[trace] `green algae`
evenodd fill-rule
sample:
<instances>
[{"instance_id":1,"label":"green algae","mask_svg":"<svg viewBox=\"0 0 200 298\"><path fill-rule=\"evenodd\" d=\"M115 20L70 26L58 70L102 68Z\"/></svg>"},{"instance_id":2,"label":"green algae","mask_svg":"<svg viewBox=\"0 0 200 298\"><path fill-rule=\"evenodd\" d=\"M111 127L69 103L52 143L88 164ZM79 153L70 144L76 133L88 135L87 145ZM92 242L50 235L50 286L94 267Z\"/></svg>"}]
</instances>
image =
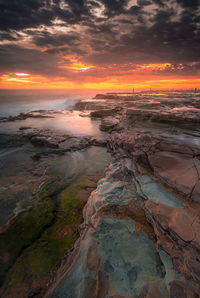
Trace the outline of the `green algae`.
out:
<instances>
[{"instance_id":1,"label":"green algae","mask_svg":"<svg viewBox=\"0 0 200 298\"><path fill-rule=\"evenodd\" d=\"M65 252L69 249L76 239L76 231L75 226L70 235L59 238L56 229L56 224L45 231L41 238L40 238L25 250L17 260L7 276L5 283L6 287L12 287L20 283L26 282L28 281L29 283L40 278L45 278L55 267L59 265L62 258Z\"/></svg>"},{"instance_id":2,"label":"green algae","mask_svg":"<svg viewBox=\"0 0 200 298\"><path fill-rule=\"evenodd\" d=\"M94 170L90 170L91 160L84 169L82 165L70 171L68 165L66 170L62 167L53 165L48 171L49 180L41 188L37 195L36 205L28 211L21 212L9 228L3 232L0 238L0 252L2 257L1 264L1 274L2 292L5 296L16 287L21 284L26 284L30 289L32 283L50 278L51 274L59 265L64 255L72 246L78 236L78 227L81 223L82 219L82 210L85 203L82 199L80 190L87 190L87 181L97 173L98 175L103 172L108 159L100 163L100 168L95 166ZM69 161L69 155L66 160L62 155L62 163Z\"/></svg>"},{"instance_id":3,"label":"green algae","mask_svg":"<svg viewBox=\"0 0 200 298\"><path fill-rule=\"evenodd\" d=\"M84 181L88 178L80 177L76 182L67 187L57 196L56 200L51 198L49 195L54 196L56 189L52 181L45 184L45 185L40 192L39 196L42 201L31 211L24 213L25 214L36 221L39 230L40 218L44 218L49 222L50 226L48 227L41 224L41 229L43 229L37 240L37 235L33 232L33 228L28 231L23 229L20 224L20 229L27 235L29 236L25 246L24 238L21 239L21 250L26 246L28 246L22 252L8 273L4 284L4 288L7 292L11 288L27 280L30 283L40 278L44 278L59 265L65 253L73 244L78 237L77 230L82 220L82 209L84 204L80 199L78 195L78 191L85 188ZM11 244L9 249L4 243L4 251L12 250L15 246L15 237L13 237L13 233L17 226L14 223L7 231L7 241ZM52 206L51 213L52 213L51 222L48 220L47 209L43 203L47 203ZM22 222L24 223L29 220L25 217ZM39 214L35 213L37 209L41 210ZM33 220L31 220L29 225L33 225ZM16 246L19 250L19 245L17 242ZM7 270L9 266L6 267L3 273ZM62 182L59 186L63 187ZM12 265L11 261L10 259L10 266ZM9 242L11 238L13 241Z\"/></svg>"},{"instance_id":4,"label":"green algae","mask_svg":"<svg viewBox=\"0 0 200 298\"><path fill-rule=\"evenodd\" d=\"M0 238L0 253L1 257L0 262L0 281L2 282L4 276L7 271L24 248L28 246L33 242L40 236L44 229L46 227L51 224L52 220L53 220L54 216L53 212L55 208L53 201L49 199L46 199L38 204L29 211L21 213L15 220L13 224L6 229L2 234Z\"/></svg>"},{"instance_id":5,"label":"green algae","mask_svg":"<svg viewBox=\"0 0 200 298\"><path fill-rule=\"evenodd\" d=\"M21 135L14 134L12 135L4 134L0 134L0 148L7 148L23 146L26 143L26 139Z\"/></svg>"}]
</instances>

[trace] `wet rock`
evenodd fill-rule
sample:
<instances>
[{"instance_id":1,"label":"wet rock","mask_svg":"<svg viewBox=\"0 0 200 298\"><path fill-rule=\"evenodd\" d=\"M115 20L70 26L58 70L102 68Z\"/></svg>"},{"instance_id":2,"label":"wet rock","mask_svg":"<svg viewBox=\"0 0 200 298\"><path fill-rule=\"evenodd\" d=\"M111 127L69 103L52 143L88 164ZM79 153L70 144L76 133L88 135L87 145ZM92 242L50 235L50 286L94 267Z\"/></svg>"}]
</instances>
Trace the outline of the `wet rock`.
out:
<instances>
[{"instance_id":1,"label":"wet rock","mask_svg":"<svg viewBox=\"0 0 200 298\"><path fill-rule=\"evenodd\" d=\"M200 227L195 214L193 214L187 210L180 208L174 208L169 206L165 206L162 204L148 201L145 203L145 207L149 215L149 213L151 213L153 217L163 228L164 229L170 231L174 231L174 235L176 234L182 241L189 242L197 242L199 246L200 244L197 234L196 236L196 232Z\"/></svg>"},{"instance_id":2,"label":"wet rock","mask_svg":"<svg viewBox=\"0 0 200 298\"><path fill-rule=\"evenodd\" d=\"M174 153L185 154L189 155L188 157L192 158L193 156L193 150L187 145L185 143L183 147L183 143L176 141L178 143L175 143L175 141L171 142L163 141L163 140L157 144L156 147L160 151L165 151Z\"/></svg>"},{"instance_id":3,"label":"wet rock","mask_svg":"<svg viewBox=\"0 0 200 298\"><path fill-rule=\"evenodd\" d=\"M141 190L141 194L144 198L154 202L159 202L166 205L167 206L169 206L177 208L182 208L183 206L180 200L174 195L167 191L164 187L147 175L140 175L142 176L137 176L136 179L139 184Z\"/></svg>"},{"instance_id":4,"label":"wet rock","mask_svg":"<svg viewBox=\"0 0 200 298\"><path fill-rule=\"evenodd\" d=\"M59 147L58 142L57 144L54 140L46 138L43 136L36 136L31 138L31 143L38 146L43 146L53 148L57 148Z\"/></svg>"},{"instance_id":5,"label":"wet rock","mask_svg":"<svg viewBox=\"0 0 200 298\"><path fill-rule=\"evenodd\" d=\"M149 110L142 109L128 108L126 112L126 115L130 118L136 118L134 119L140 118L142 120L147 120L152 118L153 116L161 114L160 113L160 111L154 110L149 111Z\"/></svg>"},{"instance_id":6,"label":"wet rock","mask_svg":"<svg viewBox=\"0 0 200 298\"><path fill-rule=\"evenodd\" d=\"M102 118L108 116L116 116L116 114L122 109L118 108L113 108L115 109L106 109L98 111L94 111L90 113L90 116L96 118Z\"/></svg>"},{"instance_id":7,"label":"wet rock","mask_svg":"<svg viewBox=\"0 0 200 298\"><path fill-rule=\"evenodd\" d=\"M99 102L83 101L82 101L78 103L74 106L74 110L82 111L99 110L105 109L106 104L103 102L104 103Z\"/></svg>"},{"instance_id":8,"label":"wet rock","mask_svg":"<svg viewBox=\"0 0 200 298\"><path fill-rule=\"evenodd\" d=\"M32 155L32 160L39 160L42 154L63 154L70 151L74 155L79 150L92 146L108 147L114 158L108 167L103 177L96 183L90 181L78 188L76 193L83 204L87 203L83 211L84 221L78 230L80 234L80 238L66 255L48 294L52 297L143 297L153 298L184 297L194 298L198 297L200 290L199 284L200 280L200 238L199 234L200 226L199 210L200 196L200 148L198 125L194 127L194 123L200 123L200 101L187 96L179 98L178 93L176 103L173 96L167 95L161 99L157 93L153 95L141 94L127 96L120 94L98 94L94 100L84 100L76 104L75 109L83 111L95 110L90 113L91 118L100 118L100 130L110 132L109 140L105 138L103 132L101 137L82 137L56 134L49 130L35 130L23 133L32 144L43 147L40 152ZM18 115L8 121L24 119L28 117L48 117L45 111L37 111L31 113ZM124 131L113 133L122 127ZM82 163L80 158L80 173L82 170ZM63 169L60 163L57 169ZM68 231L68 226L62 232ZM180 130L177 135L177 126Z\"/></svg>"},{"instance_id":9,"label":"wet rock","mask_svg":"<svg viewBox=\"0 0 200 298\"><path fill-rule=\"evenodd\" d=\"M27 126L22 126L18 129L21 130L27 130L32 128L28 126Z\"/></svg>"},{"instance_id":10,"label":"wet rock","mask_svg":"<svg viewBox=\"0 0 200 298\"><path fill-rule=\"evenodd\" d=\"M98 94L93 98L96 99L115 99L115 100L119 98L119 96L118 95L106 94Z\"/></svg>"},{"instance_id":11,"label":"wet rock","mask_svg":"<svg viewBox=\"0 0 200 298\"><path fill-rule=\"evenodd\" d=\"M24 145L26 141L23 135L11 134L1 134L0 132L0 149L11 148L15 148L21 146L23 146Z\"/></svg>"},{"instance_id":12,"label":"wet rock","mask_svg":"<svg viewBox=\"0 0 200 298\"><path fill-rule=\"evenodd\" d=\"M200 121L200 110L190 109L168 109L169 110L163 109L154 110L156 109L127 108L126 114L129 119L138 120L150 120L156 122L160 122L173 123L177 122L182 123L199 123Z\"/></svg>"},{"instance_id":13,"label":"wet rock","mask_svg":"<svg viewBox=\"0 0 200 298\"><path fill-rule=\"evenodd\" d=\"M174 189L182 194L190 200L197 202L199 202L199 191L200 163L198 158L199 150L195 143L186 143L183 139L182 141L174 138L172 140L173 143L163 140L162 135L158 136L143 134L134 134L129 131L125 131L122 133L117 133L111 136L108 143L109 147L112 151L120 153L119 148L122 148L124 153L132 156L139 165L148 169L157 177Z\"/></svg>"},{"instance_id":14,"label":"wet rock","mask_svg":"<svg viewBox=\"0 0 200 298\"><path fill-rule=\"evenodd\" d=\"M158 152L153 155L149 155L149 160L154 172L157 176L161 178L167 183L174 188L176 188L180 192L187 196L190 195L197 182L199 178L197 171L192 158L188 155L171 152Z\"/></svg>"},{"instance_id":15,"label":"wet rock","mask_svg":"<svg viewBox=\"0 0 200 298\"><path fill-rule=\"evenodd\" d=\"M191 200L194 200L192 201L199 203L200 205L200 182L198 181L195 186L192 192L191 196Z\"/></svg>"},{"instance_id":16,"label":"wet rock","mask_svg":"<svg viewBox=\"0 0 200 298\"><path fill-rule=\"evenodd\" d=\"M198 253L200 246L200 239L199 235L200 223L200 219L197 212L194 210L186 208L175 208L163 205L163 204L147 201L145 204L145 210L147 217L153 225L155 233L156 233L159 245L161 247L174 258L178 268L183 274L191 279L200 281L200 263L198 259ZM166 238L166 234L167 234L169 238Z\"/></svg>"},{"instance_id":17,"label":"wet rock","mask_svg":"<svg viewBox=\"0 0 200 298\"><path fill-rule=\"evenodd\" d=\"M84 222L80 240L74 247L74 253L67 260L60 269L55 286L50 289L49 296L92 297L96 297L101 294L98 285L103 281L103 287L101 287L101 293L102 297L110 296L117 297L169 297L170 293L198 293L198 287L191 285L178 273L173 268L172 261L168 254L156 247L153 240L147 236L152 234L152 229L146 222L146 216L151 222L154 229L154 233L159 237L158 230L160 224L165 233L169 232L171 236L177 235L177 242L184 247L183 243L194 241L191 245L196 249L196 245L198 241L194 233L190 233L192 229L185 231L187 226L192 224L196 225L195 230L198 231L198 224L194 222L194 218L190 217L185 209L181 208L175 208L165 205L152 202L148 200L143 204L139 197L135 183L136 168L129 159L113 160L109 166L104 177L97 183L97 189L93 191L84 209ZM197 269L193 263L193 272L197 273ZM130 179L124 179L129 171ZM181 213L177 213L173 210L180 210ZM175 283L181 281L178 287ZM190 260L190 258L185 256L185 259ZM145 206L144 210L141 209Z\"/></svg>"},{"instance_id":18,"label":"wet rock","mask_svg":"<svg viewBox=\"0 0 200 298\"><path fill-rule=\"evenodd\" d=\"M98 138L90 138L88 142L90 146L91 145L104 147L107 147L107 140L106 139Z\"/></svg>"},{"instance_id":19,"label":"wet rock","mask_svg":"<svg viewBox=\"0 0 200 298\"><path fill-rule=\"evenodd\" d=\"M40 160L41 156L39 153L36 153L31 156L32 159L38 161L36 160Z\"/></svg>"},{"instance_id":20,"label":"wet rock","mask_svg":"<svg viewBox=\"0 0 200 298\"><path fill-rule=\"evenodd\" d=\"M93 290L104 278L104 284L102 285L103 297L107 296L118 296L123 297L138 296L144 292L144 288L152 287L152 282L155 288L157 282L165 293L164 297L168 297L165 285L165 281L159 273L157 269L159 257L152 241L144 234L138 235L134 230L134 226L127 221L105 218L98 221L98 225L96 225L92 228L87 229L87 236L81 243L79 257L75 259L68 274L63 278L53 291L50 296L63 296L63 295L75 297L98 297L93 295ZM99 295L99 291L95 294ZM151 276L151 281L148 277Z\"/></svg>"},{"instance_id":21,"label":"wet rock","mask_svg":"<svg viewBox=\"0 0 200 298\"><path fill-rule=\"evenodd\" d=\"M187 297L184 287L183 287L179 284L175 282L172 282L171 284L170 293L170 297L183 298L187 298Z\"/></svg>"},{"instance_id":22,"label":"wet rock","mask_svg":"<svg viewBox=\"0 0 200 298\"><path fill-rule=\"evenodd\" d=\"M153 285L153 286L150 287L147 294L146 293L145 298L164 298L164 296L162 295L157 287Z\"/></svg>"},{"instance_id":23,"label":"wet rock","mask_svg":"<svg viewBox=\"0 0 200 298\"><path fill-rule=\"evenodd\" d=\"M119 121L117 119L109 118L110 119L106 118L108 119L102 119L101 123L99 127L101 131L106 131L110 132L110 131L118 129L117 128L118 125L119 127Z\"/></svg>"},{"instance_id":24,"label":"wet rock","mask_svg":"<svg viewBox=\"0 0 200 298\"><path fill-rule=\"evenodd\" d=\"M6 118L0 119L0 122L5 122L21 120L26 120L28 118L55 118L51 115L49 115L45 112L47 111L42 110L40 111L31 112L25 113L21 113L18 115L14 116L10 116Z\"/></svg>"}]
</instances>

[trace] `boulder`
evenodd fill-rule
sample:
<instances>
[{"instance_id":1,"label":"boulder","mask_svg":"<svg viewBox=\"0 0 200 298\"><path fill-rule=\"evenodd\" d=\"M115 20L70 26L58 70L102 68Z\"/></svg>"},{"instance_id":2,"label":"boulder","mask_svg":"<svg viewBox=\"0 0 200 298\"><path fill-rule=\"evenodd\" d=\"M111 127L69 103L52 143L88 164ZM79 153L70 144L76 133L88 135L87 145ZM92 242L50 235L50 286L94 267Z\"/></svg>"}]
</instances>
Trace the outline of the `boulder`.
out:
<instances>
[{"instance_id":1,"label":"boulder","mask_svg":"<svg viewBox=\"0 0 200 298\"><path fill-rule=\"evenodd\" d=\"M105 109L97 111L94 111L90 113L90 116L96 118L102 118L108 116L116 116L116 114L122 109L116 108L112 109Z\"/></svg>"},{"instance_id":2,"label":"boulder","mask_svg":"<svg viewBox=\"0 0 200 298\"><path fill-rule=\"evenodd\" d=\"M58 142L57 144L54 140L47 138L46 138L43 136L36 136L31 138L31 143L38 146L41 146L53 148L57 148L59 147Z\"/></svg>"},{"instance_id":3,"label":"boulder","mask_svg":"<svg viewBox=\"0 0 200 298\"><path fill-rule=\"evenodd\" d=\"M119 123L119 121L118 120L113 118L108 118L110 119L102 119L101 123L99 127L101 131L111 131L117 127Z\"/></svg>"}]
</instances>

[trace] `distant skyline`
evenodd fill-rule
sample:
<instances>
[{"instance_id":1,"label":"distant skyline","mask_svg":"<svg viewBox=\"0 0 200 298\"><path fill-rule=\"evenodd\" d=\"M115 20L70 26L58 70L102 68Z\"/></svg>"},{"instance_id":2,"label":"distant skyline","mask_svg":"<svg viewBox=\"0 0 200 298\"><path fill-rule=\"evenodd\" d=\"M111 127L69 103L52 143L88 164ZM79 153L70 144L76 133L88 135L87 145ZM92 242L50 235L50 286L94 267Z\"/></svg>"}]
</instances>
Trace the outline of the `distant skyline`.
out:
<instances>
[{"instance_id":1,"label":"distant skyline","mask_svg":"<svg viewBox=\"0 0 200 298\"><path fill-rule=\"evenodd\" d=\"M45 88L66 89L130 89L135 88L139 89L194 88L200 88L200 0L80 0L0 0L0 89L10 88L41 89Z\"/></svg>"}]
</instances>

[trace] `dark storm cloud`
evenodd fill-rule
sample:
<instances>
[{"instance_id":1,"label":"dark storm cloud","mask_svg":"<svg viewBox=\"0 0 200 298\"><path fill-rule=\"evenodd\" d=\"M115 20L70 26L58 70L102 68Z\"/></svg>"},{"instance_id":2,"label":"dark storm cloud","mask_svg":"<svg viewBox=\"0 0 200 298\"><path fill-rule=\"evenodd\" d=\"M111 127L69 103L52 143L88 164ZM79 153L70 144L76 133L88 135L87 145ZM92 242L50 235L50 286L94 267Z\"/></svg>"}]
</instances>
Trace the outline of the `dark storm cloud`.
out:
<instances>
[{"instance_id":1,"label":"dark storm cloud","mask_svg":"<svg viewBox=\"0 0 200 298\"><path fill-rule=\"evenodd\" d=\"M59 73L58 62L62 55L73 54L80 56L82 61L90 65L105 66L115 63L119 64L130 63L136 64L141 63L171 63L175 65L184 64L183 68L175 67L165 70L169 73L175 72L179 74L199 71L188 64L200 61L200 0L140 0L136 1L122 0L26 0L0 0L0 39L6 41L11 45L4 45L0 52L1 67L2 69L40 73L54 72ZM15 42L23 37L22 30L28 37L33 46L37 46L37 50L24 49ZM54 31L55 20L59 20L62 28L74 29L70 31ZM40 51L40 47L47 48L45 52ZM46 28L37 30L42 24Z\"/></svg>"},{"instance_id":2,"label":"dark storm cloud","mask_svg":"<svg viewBox=\"0 0 200 298\"><path fill-rule=\"evenodd\" d=\"M110 17L112 16L121 14L125 12L125 7L128 2L127 0L101 0L101 2L105 5L106 11L105 10L106 15Z\"/></svg>"},{"instance_id":3,"label":"dark storm cloud","mask_svg":"<svg viewBox=\"0 0 200 298\"><path fill-rule=\"evenodd\" d=\"M5 46L0 46L1 68L1 73L8 72L18 72L36 74L43 74L45 75L55 73L55 70L57 66L58 60L56 56L52 57L50 61L49 56L49 55L38 50L26 49L13 45L3 45Z\"/></svg>"},{"instance_id":4,"label":"dark storm cloud","mask_svg":"<svg viewBox=\"0 0 200 298\"><path fill-rule=\"evenodd\" d=\"M138 0L137 2L139 6L146 6L151 4L151 1L147 0Z\"/></svg>"},{"instance_id":5,"label":"dark storm cloud","mask_svg":"<svg viewBox=\"0 0 200 298\"><path fill-rule=\"evenodd\" d=\"M52 9L50 9L50 5L48 5L48 1L42 0L0 0L0 29L3 30L13 29L17 30L22 29L29 27L34 27L42 24L49 25L54 16L54 13Z\"/></svg>"},{"instance_id":6,"label":"dark storm cloud","mask_svg":"<svg viewBox=\"0 0 200 298\"><path fill-rule=\"evenodd\" d=\"M0 40L16 41L18 40L17 37L11 36L13 35L8 32L0 32Z\"/></svg>"},{"instance_id":7,"label":"dark storm cloud","mask_svg":"<svg viewBox=\"0 0 200 298\"><path fill-rule=\"evenodd\" d=\"M62 46L66 44L69 45L77 44L79 38L78 34L61 34L53 35L46 31L42 32L41 31L38 35L34 36L33 37L32 41L38 46L43 46L47 47L52 46Z\"/></svg>"},{"instance_id":8,"label":"dark storm cloud","mask_svg":"<svg viewBox=\"0 0 200 298\"><path fill-rule=\"evenodd\" d=\"M200 1L198 0L177 0L177 2L185 8L193 9L197 9L200 4Z\"/></svg>"},{"instance_id":9,"label":"dark storm cloud","mask_svg":"<svg viewBox=\"0 0 200 298\"><path fill-rule=\"evenodd\" d=\"M56 54L59 55L72 55L77 54L78 56L82 56L86 55L87 52L82 49L79 48L75 46L72 46L68 45L70 46L58 47L52 47L46 50L45 49L45 53L52 55Z\"/></svg>"},{"instance_id":10,"label":"dark storm cloud","mask_svg":"<svg viewBox=\"0 0 200 298\"><path fill-rule=\"evenodd\" d=\"M3 30L13 29L18 30L27 28L32 27L36 27L40 25L51 25L52 20L58 17L68 23L75 23L80 21L83 16L89 14L88 8L84 0L62 0L64 1L56 0L51 1L47 0L0 0L0 29Z\"/></svg>"},{"instance_id":11,"label":"dark storm cloud","mask_svg":"<svg viewBox=\"0 0 200 298\"><path fill-rule=\"evenodd\" d=\"M192 9L179 9L177 12L177 7L174 5L176 1L171 2L171 6L164 5L164 2L158 1L153 2L159 4L153 12L148 10L149 3L142 1L138 1L138 5L133 5L126 13L126 19L124 20L124 24L130 25L131 20L133 22L130 30L124 34L121 29L121 35L119 39L107 48L107 52L102 52L102 48L100 45L99 52L96 45L95 49L96 52L86 58L88 62L96 64L116 63L119 61L126 64L129 61L136 63L162 63L166 62L173 63L187 63L200 60L200 23L199 12ZM115 29L110 36L111 40L113 40L117 34Z\"/></svg>"},{"instance_id":12,"label":"dark storm cloud","mask_svg":"<svg viewBox=\"0 0 200 298\"><path fill-rule=\"evenodd\" d=\"M166 0L152 0L152 3L154 3L161 7L164 7L165 5Z\"/></svg>"}]
</instances>

